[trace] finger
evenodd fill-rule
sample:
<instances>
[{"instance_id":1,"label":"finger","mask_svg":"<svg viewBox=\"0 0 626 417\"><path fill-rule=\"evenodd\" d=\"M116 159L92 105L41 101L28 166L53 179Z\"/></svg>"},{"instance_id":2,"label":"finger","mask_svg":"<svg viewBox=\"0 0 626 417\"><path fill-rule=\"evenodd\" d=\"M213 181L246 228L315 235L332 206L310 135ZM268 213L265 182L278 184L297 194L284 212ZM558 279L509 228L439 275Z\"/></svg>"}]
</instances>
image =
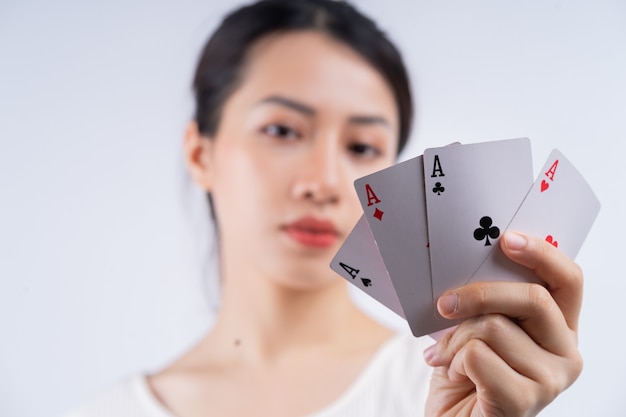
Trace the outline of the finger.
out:
<instances>
[{"instance_id":1,"label":"finger","mask_svg":"<svg viewBox=\"0 0 626 417\"><path fill-rule=\"evenodd\" d=\"M571 355L576 348L576 342L575 333L569 328L561 311L547 289L538 284L517 282L476 282L444 294L438 301L437 307L440 313L446 318L455 319L469 318L489 314L500 314L515 319L516 323L541 347L561 356Z\"/></svg>"},{"instance_id":2,"label":"finger","mask_svg":"<svg viewBox=\"0 0 626 417\"><path fill-rule=\"evenodd\" d=\"M433 367L444 366L449 366L454 357L463 347L474 339L481 340L485 343L513 369L518 373L536 381L540 381L546 377L546 372L552 373L551 364L558 360L557 356L543 349L532 340L529 335L509 318L499 314L491 314L477 317L464 321L455 331L448 334L436 343L426 359L428 364Z\"/></svg>"},{"instance_id":3,"label":"finger","mask_svg":"<svg viewBox=\"0 0 626 417\"><path fill-rule=\"evenodd\" d=\"M469 379L475 384L480 415L486 416L505 415L534 415L550 401L543 397L535 382L516 372L484 342L475 338L462 348L454 358L448 371L448 375L451 381L458 382Z\"/></svg>"},{"instance_id":4,"label":"finger","mask_svg":"<svg viewBox=\"0 0 626 417\"><path fill-rule=\"evenodd\" d=\"M494 314L482 316L467 320L457 327L455 331L447 335L432 347L432 351L426 358L429 365L435 367L449 367L455 356L474 339L483 341L495 353L511 368L519 374L545 386L546 390L558 392L568 386L579 376L582 369L582 361L578 352L573 352L573 356L561 357L545 350L539 346L518 326L508 317L501 315Z\"/></svg>"},{"instance_id":5,"label":"finger","mask_svg":"<svg viewBox=\"0 0 626 417\"><path fill-rule=\"evenodd\" d=\"M574 330L578 329L578 319L582 301L583 275L580 267L554 246L542 239L516 232L506 232L501 239L501 246L504 253L512 260L534 271L536 275L546 283L554 299L562 311L570 328Z\"/></svg>"}]
</instances>

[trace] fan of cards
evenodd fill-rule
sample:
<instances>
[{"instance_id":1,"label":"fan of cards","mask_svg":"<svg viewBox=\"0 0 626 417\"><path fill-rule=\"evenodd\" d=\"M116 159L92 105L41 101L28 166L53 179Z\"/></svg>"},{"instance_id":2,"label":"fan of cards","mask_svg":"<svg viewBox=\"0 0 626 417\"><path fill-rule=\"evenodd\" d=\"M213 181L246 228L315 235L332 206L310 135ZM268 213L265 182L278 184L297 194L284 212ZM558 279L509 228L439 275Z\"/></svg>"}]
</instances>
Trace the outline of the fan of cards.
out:
<instances>
[{"instance_id":1,"label":"fan of cards","mask_svg":"<svg viewBox=\"0 0 626 417\"><path fill-rule=\"evenodd\" d=\"M474 281L538 281L533 273L507 259L499 247L499 238L507 228L542 237L572 258L576 256L600 209L600 204L590 187L570 162L557 150L553 150L534 183L529 139L523 138L473 144L453 144L445 147L428 149L420 156L356 180L355 187L364 212L331 263L331 268L351 283L407 320L413 334L419 336L436 332L457 324L440 316L436 309L436 300L446 291Z\"/></svg>"}]
</instances>

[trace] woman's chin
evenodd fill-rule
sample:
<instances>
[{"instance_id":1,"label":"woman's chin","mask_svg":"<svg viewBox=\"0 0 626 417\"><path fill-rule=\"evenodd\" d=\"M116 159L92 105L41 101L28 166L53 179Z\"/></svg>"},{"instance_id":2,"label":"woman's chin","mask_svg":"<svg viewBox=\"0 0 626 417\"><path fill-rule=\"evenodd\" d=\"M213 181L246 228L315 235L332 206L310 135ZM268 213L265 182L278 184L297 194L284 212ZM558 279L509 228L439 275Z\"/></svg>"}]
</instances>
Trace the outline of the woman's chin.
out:
<instances>
[{"instance_id":1,"label":"woman's chin","mask_svg":"<svg viewBox=\"0 0 626 417\"><path fill-rule=\"evenodd\" d=\"M331 287L343 284L343 280L329 268L328 263L326 263L324 268L307 268L306 266L300 265L297 270L285 271L281 274L276 276L276 283L286 289L297 291L316 291L328 289Z\"/></svg>"}]
</instances>

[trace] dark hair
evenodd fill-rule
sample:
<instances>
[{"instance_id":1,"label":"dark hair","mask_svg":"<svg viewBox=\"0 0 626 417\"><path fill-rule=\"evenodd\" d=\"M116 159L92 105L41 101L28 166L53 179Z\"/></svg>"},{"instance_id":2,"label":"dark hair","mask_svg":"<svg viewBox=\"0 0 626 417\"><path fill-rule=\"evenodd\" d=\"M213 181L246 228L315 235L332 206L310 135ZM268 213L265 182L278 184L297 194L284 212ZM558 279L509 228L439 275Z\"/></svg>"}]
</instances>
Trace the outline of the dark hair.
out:
<instances>
[{"instance_id":1,"label":"dark hair","mask_svg":"<svg viewBox=\"0 0 626 417\"><path fill-rule=\"evenodd\" d=\"M372 20L364 16L351 5L341 1L327 0L263 0L234 11L225 18L203 49L193 82L196 108L195 117L200 133L209 137L216 135L225 102L237 87L251 46L261 38L272 33L302 30L318 30L351 47L378 71L392 88L399 115L398 153L403 149L408 139L412 122L413 106L407 73L399 52Z\"/></svg>"}]
</instances>

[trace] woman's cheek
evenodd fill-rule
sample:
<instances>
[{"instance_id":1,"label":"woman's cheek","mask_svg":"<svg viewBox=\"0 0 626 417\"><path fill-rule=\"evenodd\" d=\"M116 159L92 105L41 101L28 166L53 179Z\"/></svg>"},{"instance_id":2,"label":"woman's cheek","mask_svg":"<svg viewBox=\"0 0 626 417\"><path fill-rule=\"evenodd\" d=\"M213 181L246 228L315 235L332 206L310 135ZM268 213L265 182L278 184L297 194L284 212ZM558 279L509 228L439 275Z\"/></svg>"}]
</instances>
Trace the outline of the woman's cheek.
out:
<instances>
[{"instance_id":1,"label":"woman's cheek","mask_svg":"<svg viewBox=\"0 0 626 417\"><path fill-rule=\"evenodd\" d=\"M259 210L261 204L269 198L271 199L279 179L275 172L278 168L276 163L271 163L266 156L253 149L231 149L224 153L224 157L220 164L219 175L220 191L229 196L232 203L229 207L230 210L234 209L242 216L250 216L252 209Z\"/></svg>"}]
</instances>

